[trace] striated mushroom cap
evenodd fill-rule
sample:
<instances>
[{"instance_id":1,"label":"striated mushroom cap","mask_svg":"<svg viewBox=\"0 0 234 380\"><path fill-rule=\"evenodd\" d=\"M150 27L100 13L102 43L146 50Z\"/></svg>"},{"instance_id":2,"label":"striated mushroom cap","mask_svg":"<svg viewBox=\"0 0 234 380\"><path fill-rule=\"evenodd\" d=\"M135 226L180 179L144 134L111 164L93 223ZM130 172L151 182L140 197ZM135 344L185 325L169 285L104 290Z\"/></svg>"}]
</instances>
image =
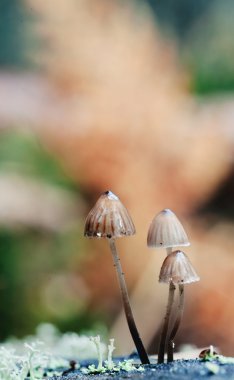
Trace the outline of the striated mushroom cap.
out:
<instances>
[{"instance_id":1,"label":"striated mushroom cap","mask_svg":"<svg viewBox=\"0 0 234 380\"><path fill-rule=\"evenodd\" d=\"M190 245L187 235L182 225L174 213L169 209L165 209L158 213L154 218L150 225L147 238L147 244L149 247L153 247L160 248L158 247L167 248L181 246L186 246Z\"/></svg>"},{"instance_id":2,"label":"striated mushroom cap","mask_svg":"<svg viewBox=\"0 0 234 380\"><path fill-rule=\"evenodd\" d=\"M169 254L164 261L161 268L159 278L159 282L168 283L172 282L175 284L186 284L198 281L200 280L186 254L181 251L177 250Z\"/></svg>"},{"instance_id":3,"label":"striated mushroom cap","mask_svg":"<svg viewBox=\"0 0 234 380\"><path fill-rule=\"evenodd\" d=\"M101 195L94 206L89 213L86 219L84 231L84 236L92 238L115 238L124 236L135 235L135 227L131 218L127 210L123 205L117 196L110 191L107 191Z\"/></svg>"}]
</instances>

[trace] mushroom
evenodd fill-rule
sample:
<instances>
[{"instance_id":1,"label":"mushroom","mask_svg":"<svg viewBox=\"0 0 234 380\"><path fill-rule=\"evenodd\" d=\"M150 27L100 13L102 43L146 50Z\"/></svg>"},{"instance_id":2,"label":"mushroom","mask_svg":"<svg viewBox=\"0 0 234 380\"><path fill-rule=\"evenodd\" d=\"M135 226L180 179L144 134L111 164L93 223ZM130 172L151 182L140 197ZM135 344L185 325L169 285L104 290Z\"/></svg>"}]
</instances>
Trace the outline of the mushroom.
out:
<instances>
[{"instance_id":1,"label":"mushroom","mask_svg":"<svg viewBox=\"0 0 234 380\"><path fill-rule=\"evenodd\" d=\"M131 335L134 342L142 364L148 364L150 363L145 349L136 326L131 308L126 284L115 242L115 239L124 236L130 236L135 234L135 227L127 210L120 201L118 197L110 191L106 191L100 196L95 205L88 214L85 224L84 233L85 236L91 238L107 238L113 258L114 264L116 268L125 314Z\"/></svg>"},{"instance_id":2,"label":"mushroom","mask_svg":"<svg viewBox=\"0 0 234 380\"><path fill-rule=\"evenodd\" d=\"M186 246L190 245L187 235L182 225L174 213L169 209L164 209L159 213L155 216L151 223L148 231L147 242L148 247L165 248L168 256L172 252L172 248L180 246ZM171 280L169 283L169 292L167 306L162 330L160 339L158 355L158 363L163 363L168 329L170 317L174 300L174 295L176 287L174 283Z\"/></svg>"},{"instance_id":3,"label":"mushroom","mask_svg":"<svg viewBox=\"0 0 234 380\"><path fill-rule=\"evenodd\" d=\"M190 244L186 233L182 225L174 213L169 209L165 209L155 216L150 225L147 238L147 243L148 247L165 248L168 250L168 253L171 252L171 248L179 246L189 246Z\"/></svg>"},{"instance_id":4,"label":"mushroom","mask_svg":"<svg viewBox=\"0 0 234 380\"><path fill-rule=\"evenodd\" d=\"M159 282L167 283L179 286L179 301L177 315L174 325L169 335L167 351L167 358L168 362L173 361L174 339L179 328L181 321L183 313L184 305L184 285L187 284L198 281L200 280L186 254L179 250L177 250L169 254L165 259L162 265L159 277Z\"/></svg>"},{"instance_id":5,"label":"mushroom","mask_svg":"<svg viewBox=\"0 0 234 380\"><path fill-rule=\"evenodd\" d=\"M219 356L217 348L215 352L214 347L213 345L210 345L209 348L204 349L200 352L199 357L199 358L204 360L205 361L213 360L218 358Z\"/></svg>"}]
</instances>

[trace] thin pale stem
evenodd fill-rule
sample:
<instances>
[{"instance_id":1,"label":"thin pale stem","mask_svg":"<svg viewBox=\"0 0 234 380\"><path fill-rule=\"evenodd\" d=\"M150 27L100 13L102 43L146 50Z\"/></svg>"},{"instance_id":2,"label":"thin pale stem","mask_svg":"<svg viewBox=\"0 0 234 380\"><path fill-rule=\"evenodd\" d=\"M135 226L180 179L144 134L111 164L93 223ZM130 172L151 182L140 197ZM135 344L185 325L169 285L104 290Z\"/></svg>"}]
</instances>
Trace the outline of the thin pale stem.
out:
<instances>
[{"instance_id":1,"label":"thin pale stem","mask_svg":"<svg viewBox=\"0 0 234 380\"><path fill-rule=\"evenodd\" d=\"M168 362L172 362L174 360L173 356L174 352L174 345L175 347L174 340L180 325L182 319L184 307L184 286L185 285L181 284L179 286L179 302L178 306L177 315L174 325L169 336L167 351L167 360Z\"/></svg>"},{"instance_id":2,"label":"thin pale stem","mask_svg":"<svg viewBox=\"0 0 234 380\"><path fill-rule=\"evenodd\" d=\"M114 264L116 268L119 283L121 292L124 309L127 321L132 338L134 342L142 364L150 364L150 362L136 326L131 308L127 289L124 275L116 247L114 239L109 239L109 243L113 258Z\"/></svg>"},{"instance_id":3,"label":"thin pale stem","mask_svg":"<svg viewBox=\"0 0 234 380\"><path fill-rule=\"evenodd\" d=\"M164 322L161 334L159 347L158 358L158 363L164 363L164 357L166 341L169 323L171 312L174 300L175 285L174 285L172 281L171 281L169 285L169 291L167 307L166 312L164 319Z\"/></svg>"}]
</instances>

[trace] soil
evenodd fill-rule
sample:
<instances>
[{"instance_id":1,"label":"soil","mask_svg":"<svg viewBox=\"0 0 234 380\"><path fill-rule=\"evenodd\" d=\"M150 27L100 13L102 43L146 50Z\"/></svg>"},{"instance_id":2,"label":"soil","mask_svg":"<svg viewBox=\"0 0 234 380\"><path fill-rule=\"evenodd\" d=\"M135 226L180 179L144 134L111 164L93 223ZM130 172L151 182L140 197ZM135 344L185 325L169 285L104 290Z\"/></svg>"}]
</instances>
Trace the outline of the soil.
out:
<instances>
[{"instance_id":1,"label":"soil","mask_svg":"<svg viewBox=\"0 0 234 380\"><path fill-rule=\"evenodd\" d=\"M234 364L222 364L217 361L207 362L202 361L199 359L190 359L186 360L175 360L174 362L167 364L159 364L144 365L144 372L131 371L133 372L127 372L123 371L116 373L93 374L87 375L82 374L80 370L73 370L65 375L61 376L52 377L51 380L110 380L108 379L117 380L124 380L128 379L143 380L212 380L220 380L224 379L229 380L234 380ZM86 366L95 362L84 362L80 365Z\"/></svg>"}]
</instances>

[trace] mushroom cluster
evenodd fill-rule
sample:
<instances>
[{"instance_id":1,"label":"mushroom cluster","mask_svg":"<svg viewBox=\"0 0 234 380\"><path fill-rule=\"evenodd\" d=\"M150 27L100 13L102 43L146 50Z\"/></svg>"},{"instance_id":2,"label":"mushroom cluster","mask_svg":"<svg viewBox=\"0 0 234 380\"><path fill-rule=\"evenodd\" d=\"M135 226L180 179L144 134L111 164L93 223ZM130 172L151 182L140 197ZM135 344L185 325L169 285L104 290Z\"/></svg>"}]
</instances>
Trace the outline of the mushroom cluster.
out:
<instances>
[{"instance_id":1,"label":"mushroom cluster","mask_svg":"<svg viewBox=\"0 0 234 380\"><path fill-rule=\"evenodd\" d=\"M149 228L147 240L148 247L165 248L167 252L167 256L162 265L159 276L159 282L165 283L169 284L169 291L167 307L160 339L158 355L158 363L164 363L165 346L167 341L167 358L168 362L173 361L174 345L174 339L179 328L183 313L184 305L184 285L200 280L186 254L179 250L172 251L175 248L190 245L187 235L182 225L174 213L169 209L164 209L154 217ZM178 284L179 296L176 319L168 337L168 329L173 306L176 287Z\"/></svg>"},{"instance_id":2,"label":"mushroom cluster","mask_svg":"<svg viewBox=\"0 0 234 380\"><path fill-rule=\"evenodd\" d=\"M174 345L174 339L179 328L183 313L184 305L184 285L193 282L200 280L185 253L179 250L172 251L175 248L190 245L187 235L182 225L174 213L170 209L165 209L157 214L151 223L148 231L147 244L149 247L166 248L167 255L161 267L159 278L159 282L165 283L169 284L169 293L167 307L160 339L158 358L158 363L164 363L165 348L167 342L167 354L168 362L173 361ZM150 364L149 359L135 323L131 307L127 288L116 245L116 239L125 236L130 236L135 234L135 227L131 218L127 210L120 201L118 197L110 191L107 191L102 194L87 216L85 224L84 235L90 238L104 238L108 241L116 270L120 287L123 305L129 329L140 359L143 364ZM179 298L176 317L170 333L168 334L169 325L177 284L179 292Z\"/></svg>"}]
</instances>

